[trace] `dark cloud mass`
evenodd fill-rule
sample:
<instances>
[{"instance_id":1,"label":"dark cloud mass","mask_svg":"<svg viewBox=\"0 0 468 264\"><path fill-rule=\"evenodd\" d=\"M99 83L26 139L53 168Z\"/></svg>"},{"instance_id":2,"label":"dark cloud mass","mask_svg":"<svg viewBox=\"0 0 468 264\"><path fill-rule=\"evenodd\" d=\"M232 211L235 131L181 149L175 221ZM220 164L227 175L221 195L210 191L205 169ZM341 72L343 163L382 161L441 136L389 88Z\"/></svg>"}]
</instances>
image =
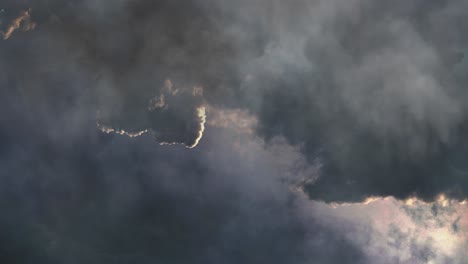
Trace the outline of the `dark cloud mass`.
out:
<instances>
[{"instance_id":1,"label":"dark cloud mass","mask_svg":"<svg viewBox=\"0 0 468 264\"><path fill-rule=\"evenodd\" d=\"M312 185L304 186L312 199L330 201L360 201L369 196L393 195L399 198L415 196L430 200L442 193L461 199L467 195L463 164L465 116L463 74L463 54L465 46L462 2L420 1L409 3L402 1L390 6L372 1L314 1L296 0L286 5L278 1L258 1L236 3L191 1L172 3L140 1L120 1L110 4L105 1L36 2L32 4L34 21L42 22L34 37L62 43L71 60L91 80L96 109L109 121L103 125L116 131L125 131L132 135L151 129L161 142L177 142L192 146L198 137L201 126L196 100L176 99L175 111L148 111L148 101L158 95L164 80L171 79L176 87L202 86L207 104L248 109L260 118L259 132L266 137L282 135L295 144L305 144L305 153L312 159L319 155L324 161L322 177Z\"/></svg>"},{"instance_id":2,"label":"dark cloud mass","mask_svg":"<svg viewBox=\"0 0 468 264\"><path fill-rule=\"evenodd\" d=\"M0 207L5 214L0 219L0 262L5 263L204 263L289 263L309 263L314 260L323 263L357 263L365 259L360 250L341 234L312 219L306 221L299 215L300 203L278 179L283 176L284 167L276 165L268 151L246 147L247 157L224 142L233 136L221 130L213 130L199 146L191 151L175 146L161 146L143 134L138 140L98 132L92 119L80 125L80 133L54 134L51 128L41 122L20 115L17 110L27 106L9 105L7 99L1 99L3 111L9 110L10 116L2 115L1 170ZM289 159L290 152L283 146L278 146L283 150L279 160ZM251 164L263 164L260 168ZM15 127L7 129L9 123Z\"/></svg>"},{"instance_id":3,"label":"dark cloud mass","mask_svg":"<svg viewBox=\"0 0 468 264\"><path fill-rule=\"evenodd\" d=\"M360 202L372 197L418 198L429 202L441 196L461 200L468 198L468 123L467 62L465 54L468 48L467 2L460 0L375 1L371 0L185 0L0 0L0 166L0 263L390 263L399 258L379 251L377 260L352 237L364 240L374 231L322 215L318 208L313 217L304 217L305 202L289 185L298 185L310 200L341 203ZM406 246L408 263L424 263L439 258L430 242L422 243L396 227L390 236L392 252ZM406 209L414 221L432 215L426 210ZM435 206L433 216L447 212ZM460 230L457 219L452 230Z\"/></svg>"}]
</instances>

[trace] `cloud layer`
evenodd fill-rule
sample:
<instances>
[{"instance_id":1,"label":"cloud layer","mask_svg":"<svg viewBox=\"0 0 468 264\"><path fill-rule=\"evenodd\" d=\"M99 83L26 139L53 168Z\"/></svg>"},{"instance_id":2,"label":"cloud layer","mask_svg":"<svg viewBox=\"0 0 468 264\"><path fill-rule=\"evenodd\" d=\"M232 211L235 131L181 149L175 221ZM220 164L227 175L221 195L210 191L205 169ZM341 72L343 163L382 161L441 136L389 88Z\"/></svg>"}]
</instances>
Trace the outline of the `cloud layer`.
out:
<instances>
[{"instance_id":1,"label":"cloud layer","mask_svg":"<svg viewBox=\"0 0 468 264\"><path fill-rule=\"evenodd\" d=\"M455 202L468 199L466 76L466 3L460 0L446 1L297 0L204 0L173 1L121 0L54 0L22 1L5 0L0 2L0 18L4 41L0 41L0 202L0 262L47 263L377 263L465 263L464 208ZM456 240L445 248L435 235ZM395 216L382 227L380 215ZM367 207L358 203L378 199ZM418 236L429 233L427 242ZM450 206L441 205L440 195ZM414 201L414 208L404 203Z\"/></svg>"}]
</instances>

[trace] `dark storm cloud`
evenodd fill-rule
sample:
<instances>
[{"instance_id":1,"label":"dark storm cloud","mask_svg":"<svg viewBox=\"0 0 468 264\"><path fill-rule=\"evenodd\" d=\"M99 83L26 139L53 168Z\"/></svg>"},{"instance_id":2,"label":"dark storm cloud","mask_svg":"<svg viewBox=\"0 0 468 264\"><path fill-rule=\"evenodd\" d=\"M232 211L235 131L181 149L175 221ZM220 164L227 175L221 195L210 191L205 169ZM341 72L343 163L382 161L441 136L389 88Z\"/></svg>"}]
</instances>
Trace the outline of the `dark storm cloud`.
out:
<instances>
[{"instance_id":1,"label":"dark storm cloud","mask_svg":"<svg viewBox=\"0 0 468 264\"><path fill-rule=\"evenodd\" d=\"M394 1L390 4L373 1L293 1L289 7L277 11L284 20L289 16L292 21L278 21L277 38L246 72L249 76L242 85L254 111L260 118L260 132L267 137L280 134L294 143L305 144L305 152L310 158L321 157L323 164L321 178L304 188L311 198L330 202L361 201L370 196L393 196L400 198L416 196L430 201L442 192L459 199L466 198L468 183L464 172L467 140L466 133L466 95L464 72L466 63L462 55L467 46L465 25L459 21L466 19L465 3L458 1Z\"/></svg>"},{"instance_id":2,"label":"dark storm cloud","mask_svg":"<svg viewBox=\"0 0 468 264\"><path fill-rule=\"evenodd\" d=\"M21 114L29 115L8 104L13 97L1 97L2 116L1 158L0 217L0 261L7 263L156 263L314 263L360 263L366 258L346 237L315 221L305 221L297 212L300 205L278 178L282 177L284 168L275 164L274 159L287 160L291 154L285 146L279 146L284 151L274 155L261 149L245 146L248 156L236 151L225 141L233 136L222 130L213 129L208 138L192 151L176 146L160 146L144 135L137 140L98 132L92 119L84 123L79 133L56 134L41 120L31 120ZM66 126L67 121L58 119L59 127ZM258 167L251 164L272 165ZM8 130L8 124L16 124Z\"/></svg>"},{"instance_id":3,"label":"dark storm cloud","mask_svg":"<svg viewBox=\"0 0 468 264\"><path fill-rule=\"evenodd\" d=\"M100 123L108 129L133 135L152 129L160 142L180 142L192 147L202 126L198 113L199 99L180 99L170 110L148 111L148 102L161 95L164 80L171 79L175 86L190 89L197 86L204 87L204 101L209 105L247 109L259 117L259 133L266 138L282 135L295 144L303 144L306 155L312 160L323 159L321 178L304 187L312 199L328 201L361 201L370 196L393 196L400 198L415 196L430 200L443 193L455 198L464 199L468 185L463 162L466 150L466 98L464 72L466 62L463 57L467 41L464 32L465 4L461 1L400 1L390 4L372 1L317 1L295 0L290 2L257 0L236 2L220 1L151 2L147 1L48 1L31 3L33 18L41 25L28 38L61 43L66 57L58 62L76 65L89 81L92 106L106 119ZM60 53L47 49L42 56L46 58ZM52 69L49 74L60 74L61 69Z\"/></svg>"},{"instance_id":4,"label":"dark storm cloud","mask_svg":"<svg viewBox=\"0 0 468 264\"><path fill-rule=\"evenodd\" d=\"M101 132L96 125L97 121L117 131L131 131L152 130L157 141L193 144L193 131L199 131L202 122L193 115L193 110L219 97L219 105L232 105L237 96L226 87L237 82L227 77L242 54L235 53L243 46L219 37L224 34L203 13L193 1L183 5L173 1L111 1L56 1L36 1L24 4L12 1L8 9L32 8L32 18L39 25L28 33L18 32L0 43L0 182L0 263L240 263L353 263L365 261L366 256L349 239L315 220L306 221L296 212L300 206L281 179L287 170L269 157L273 155L259 147L250 150L248 143L242 153L236 151L231 141L242 137L214 128L191 152L180 146L160 146L146 133L135 139ZM276 156L288 159L285 143ZM170 78L172 85L164 84Z\"/></svg>"},{"instance_id":5,"label":"dark storm cloud","mask_svg":"<svg viewBox=\"0 0 468 264\"><path fill-rule=\"evenodd\" d=\"M90 82L80 89L89 91L90 106L99 112L99 123L107 132L112 130L133 135L146 130L151 131L160 143L182 143L192 147L196 145L202 134L204 114L203 100L200 91L205 88L215 92L207 93L208 97L225 98L226 102L234 100L231 96L232 89L217 89L228 83L235 83L237 77L229 77L236 66L235 58L244 56L243 46L251 44L250 40L241 40L225 35L223 26L209 17L216 8L204 9L193 0L185 3L137 1L34 1L16 2L12 1L4 5L5 10L12 13L27 7L33 10L33 20L40 25L34 34L20 36L16 39L10 39L3 44L11 48L21 42L22 47L16 47L18 51L22 49L28 50L23 54L16 54L18 61L9 67L15 67L22 62L29 64L27 68L21 68L25 75L31 75L28 81L19 76L21 82L30 81L30 84L23 84L21 88L30 92L38 85L51 86L40 80L31 81L36 76L41 79L44 71L61 79L64 71L56 65L66 64L67 68L76 67L83 76L74 76L74 72L67 73L73 75L63 79L85 79ZM165 108L149 108L150 101L159 96L165 96L165 100L171 102ZM177 94L164 93L163 84L166 79L172 80L174 87L181 93ZM37 47L37 43L48 45L52 42L55 47ZM23 42L21 38L27 38L31 43ZM41 67L36 64L45 64L46 70ZM40 57L41 61L34 61L35 57ZM199 90L198 94L193 94L193 90Z\"/></svg>"},{"instance_id":6,"label":"dark storm cloud","mask_svg":"<svg viewBox=\"0 0 468 264\"><path fill-rule=\"evenodd\" d=\"M238 154L232 141L240 137L220 129L206 131L198 147L189 152L177 146L158 146L144 132L150 130L158 142L177 143L195 146L205 123L199 107L240 109L256 117L256 132L274 146L278 135L287 139L277 149L285 149L288 144L298 145L311 164L319 160L321 169L306 169L303 160L292 171L319 172L319 176L300 175L303 188L312 199L330 202L360 201L370 196L418 197L429 200L444 192L448 197L466 198L468 192L465 159L468 143L464 83L466 36L466 4L462 1L364 1L350 0L157 1L135 0L65 1L53 0L23 1L3 0L0 5L9 16L1 26L8 26L18 14L31 8L30 20L38 24L32 32L15 32L0 44L0 105L1 209L6 216L1 219L0 257L6 262L77 263L366 263L365 253L340 232L314 221L304 221L297 212L296 198L281 181L292 172L280 169L281 160L257 159L262 152L248 147ZM415 246L401 235L398 239L413 247L413 261L433 259L430 246ZM129 135L143 134L137 139L102 133L97 129Z\"/></svg>"}]
</instances>

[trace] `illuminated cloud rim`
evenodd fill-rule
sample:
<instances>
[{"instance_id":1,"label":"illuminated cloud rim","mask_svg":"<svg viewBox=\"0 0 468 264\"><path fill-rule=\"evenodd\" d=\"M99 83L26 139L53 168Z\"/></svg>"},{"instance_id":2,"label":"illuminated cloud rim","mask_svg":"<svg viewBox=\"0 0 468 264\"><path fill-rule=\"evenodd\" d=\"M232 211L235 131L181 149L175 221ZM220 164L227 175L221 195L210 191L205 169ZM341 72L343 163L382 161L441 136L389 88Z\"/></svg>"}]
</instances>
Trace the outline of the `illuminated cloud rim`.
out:
<instances>
[{"instance_id":1,"label":"illuminated cloud rim","mask_svg":"<svg viewBox=\"0 0 468 264\"><path fill-rule=\"evenodd\" d=\"M206 120L206 108L204 104L200 103L203 92L203 88L195 86L190 93L180 89L175 89L171 81L166 79L165 85L159 95L149 100L146 110L147 117L144 119L146 128L138 130L137 129L116 127L107 123L99 111L97 115L97 126L103 133L113 133L130 137L137 137L149 132L156 138L160 145L167 145L182 144L189 148L193 148L197 146L203 136Z\"/></svg>"},{"instance_id":2,"label":"illuminated cloud rim","mask_svg":"<svg viewBox=\"0 0 468 264\"><path fill-rule=\"evenodd\" d=\"M2 35L3 39L6 40L11 37L15 30L20 29L23 31L28 31L32 30L36 27L36 23L31 20L31 15L32 9L30 8L26 10L20 11L19 15L6 25L5 29L2 31L0 31L0 35ZM0 14L1 17L5 11L3 9ZM0 20L0 26L3 26L3 21Z\"/></svg>"}]
</instances>

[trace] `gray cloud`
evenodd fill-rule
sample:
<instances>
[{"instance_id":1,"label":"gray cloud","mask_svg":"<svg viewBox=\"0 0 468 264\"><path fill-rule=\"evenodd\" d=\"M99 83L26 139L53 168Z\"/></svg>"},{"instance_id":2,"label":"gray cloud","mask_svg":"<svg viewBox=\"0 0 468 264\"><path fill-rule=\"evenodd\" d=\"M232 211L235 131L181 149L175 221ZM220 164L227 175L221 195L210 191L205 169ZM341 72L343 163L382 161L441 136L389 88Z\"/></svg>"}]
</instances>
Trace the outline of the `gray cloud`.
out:
<instances>
[{"instance_id":1,"label":"gray cloud","mask_svg":"<svg viewBox=\"0 0 468 264\"><path fill-rule=\"evenodd\" d=\"M0 206L9 215L1 221L2 243L14 245L2 257L8 262L35 260L40 263L164 262L179 263L362 263L374 260L353 238L365 239L372 232L343 222L343 230L329 224L330 219L304 218L300 213L304 208L290 187L299 185L310 199L331 202L354 202L377 196L416 197L431 201L444 192L448 198L465 199L468 190L464 158L467 150L465 73L466 29L464 25L466 5L463 1L394 1L390 3L370 1L319 0L189 1L102 0L98 1L22 1L4 0L0 6L12 15L32 7L31 20L37 23L35 30L22 34L13 34L0 44L0 115L2 196L7 203ZM408 261L427 261L437 258L430 243L416 243L409 233L395 231L395 245L413 249ZM178 146L161 146L156 143L177 143L196 148L189 152ZM415 219L428 213L410 212ZM119 137L113 133L135 136L139 138ZM246 124L229 127L240 120Z\"/></svg>"},{"instance_id":2,"label":"gray cloud","mask_svg":"<svg viewBox=\"0 0 468 264\"><path fill-rule=\"evenodd\" d=\"M53 131L45 125L22 117L5 103L0 105L17 123L14 129L2 130L1 173L0 196L5 203L0 203L0 210L5 213L0 222L1 246L7 254L0 254L0 260L7 262L26 263L32 261L39 263L135 263L169 262L174 263L256 263L265 261L271 263L308 263L315 260L321 263L355 263L365 259L359 248L341 234L313 219L303 219L298 212L302 207L288 190L288 185L281 180L288 171L295 168L302 156L298 149L280 140L275 144L265 144L263 140L251 134L240 134L234 130L207 127L205 141L192 151L176 146L161 146L148 136L143 135L136 139L97 132L94 123L89 121L79 134L59 134L68 144L55 137ZM241 144L231 141L234 135ZM59 120L63 127L67 121Z\"/></svg>"},{"instance_id":3,"label":"gray cloud","mask_svg":"<svg viewBox=\"0 0 468 264\"><path fill-rule=\"evenodd\" d=\"M451 167L463 168L461 161L464 154L466 117L464 84L455 70L463 61L459 54L465 50L466 40L461 37L463 30L457 21L464 16L461 2L443 2L434 3L425 1L408 3L399 0L391 5L369 1L295 1L291 13L288 8L281 17L293 16L302 18L291 22L279 21L277 38L246 72L248 76L243 83L247 101L252 102L254 112L259 116L261 133L267 137L281 134L294 143L305 143L305 151L310 158L322 157L324 164L321 179L304 187L312 199L330 201L361 201L370 196L393 196L405 198L415 195L430 200L444 192L453 197L463 199L466 194L466 179L456 174Z\"/></svg>"}]
</instances>

